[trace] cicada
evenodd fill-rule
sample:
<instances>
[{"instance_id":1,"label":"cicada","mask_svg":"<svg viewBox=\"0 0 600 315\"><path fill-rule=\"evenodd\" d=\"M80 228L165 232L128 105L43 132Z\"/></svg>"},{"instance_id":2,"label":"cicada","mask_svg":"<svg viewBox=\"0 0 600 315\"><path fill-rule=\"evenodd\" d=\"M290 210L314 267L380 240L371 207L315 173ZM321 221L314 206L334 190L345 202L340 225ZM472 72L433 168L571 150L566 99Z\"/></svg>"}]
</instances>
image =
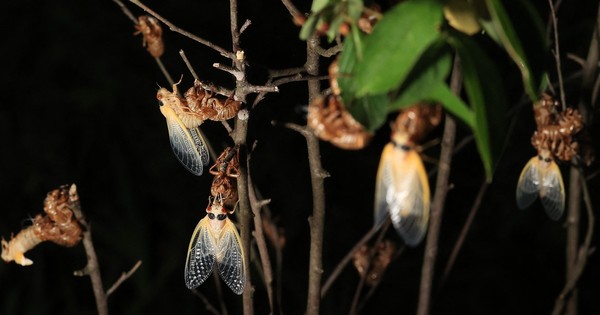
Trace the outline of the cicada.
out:
<instances>
[{"instance_id":1,"label":"cicada","mask_svg":"<svg viewBox=\"0 0 600 315\"><path fill-rule=\"evenodd\" d=\"M521 172L517 186L516 196L517 204L520 209L524 209L528 207L535 201L538 196L548 216L554 220L558 220L562 215L565 202L565 191L562 176L559 168L548 150L542 150L539 155L530 159Z\"/></svg>"},{"instance_id":2,"label":"cicada","mask_svg":"<svg viewBox=\"0 0 600 315\"><path fill-rule=\"evenodd\" d=\"M228 217L229 212L223 205L222 196L211 197L206 211L207 215L199 221L194 231L189 245L185 267L185 284L190 289L194 289L204 282L211 274L216 263L220 276L230 289L237 294L242 294L246 280L244 255L240 237L233 223Z\"/></svg>"},{"instance_id":3,"label":"cicada","mask_svg":"<svg viewBox=\"0 0 600 315\"><path fill-rule=\"evenodd\" d=\"M545 93L534 106L534 115L537 127L531 139L532 145L538 150L538 155L530 159L523 169L517 183L516 196L517 205L521 210L532 204L538 196L548 216L554 220L558 220L564 212L565 198L565 192L563 180L560 170L554 159L569 161L578 153L578 143L571 138L583 128L582 118L577 110L569 108L562 112L558 112L558 102Z\"/></svg>"},{"instance_id":4,"label":"cicada","mask_svg":"<svg viewBox=\"0 0 600 315\"><path fill-rule=\"evenodd\" d=\"M166 119L170 142L174 153L183 166L195 175L200 176L203 172L203 167L209 164L209 151L198 127L204 121L200 115L195 113L189 109L185 100L178 95L177 84L173 84L173 92L168 91L166 88L160 88L156 95L161 104L160 108L161 112Z\"/></svg>"},{"instance_id":5,"label":"cicada","mask_svg":"<svg viewBox=\"0 0 600 315\"><path fill-rule=\"evenodd\" d=\"M415 150L416 144L429 130L438 125L441 119L441 108L437 105L433 107L426 105L417 105L407 109L399 115L393 127L391 141L385 147L382 153L376 181L374 222L375 228L379 228L384 222L389 213L394 227L398 233L409 246L416 246L421 242L427 230L430 208L430 189L426 172L421 157Z\"/></svg>"}]
</instances>

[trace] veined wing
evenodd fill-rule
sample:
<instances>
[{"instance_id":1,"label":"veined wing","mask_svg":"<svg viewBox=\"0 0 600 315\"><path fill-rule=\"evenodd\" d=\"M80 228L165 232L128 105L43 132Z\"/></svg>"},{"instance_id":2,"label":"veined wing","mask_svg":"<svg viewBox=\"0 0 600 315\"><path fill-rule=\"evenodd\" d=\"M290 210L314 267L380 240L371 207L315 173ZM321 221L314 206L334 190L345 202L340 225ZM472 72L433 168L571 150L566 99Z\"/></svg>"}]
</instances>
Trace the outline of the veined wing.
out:
<instances>
[{"instance_id":1,"label":"veined wing","mask_svg":"<svg viewBox=\"0 0 600 315\"><path fill-rule=\"evenodd\" d=\"M521 209L524 209L530 206L535 200L539 194L540 190L540 184L541 180L540 171L542 161L537 155L528 161L521 173L517 184L516 195L517 206Z\"/></svg>"},{"instance_id":2,"label":"veined wing","mask_svg":"<svg viewBox=\"0 0 600 315\"><path fill-rule=\"evenodd\" d=\"M201 284L211 275L216 258L216 242L213 235L209 230L210 224L208 220L208 216L206 216L200 220L195 229L189 244L185 268L185 281L186 285L189 289L193 289L197 287Z\"/></svg>"},{"instance_id":3,"label":"veined wing","mask_svg":"<svg viewBox=\"0 0 600 315\"><path fill-rule=\"evenodd\" d=\"M160 107L162 113L166 118L168 129L170 142L174 153L183 166L195 175L200 176L203 172L203 167L209 163L209 155L207 147L202 137L197 128L187 128L171 108L165 105Z\"/></svg>"},{"instance_id":4,"label":"veined wing","mask_svg":"<svg viewBox=\"0 0 600 315\"><path fill-rule=\"evenodd\" d=\"M376 226L382 224L388 212L391 216L392 222L396 230L408 245L415 246L421 242L427 230L430 208L430 193L428 179L421 158L414 150L405 150L397 147L392 144L387 144L383 151L377 178L375 202L375 214Z\"/></svg>"},{"instance_id":5,"label":"veined wing","mask_svg":"<svg viewBox=\"0 0 600 315\"><path fill-rule=\"evenodd\" d=\"M562 176L560 170L555 162L552 161L540 168L541 180L539 194L541 202L548 216L553 220L558 220L562 215L564 211L565 197L565 191Z\"/></svg>"},{"instance_id":6,"label":"veined wing","mask_svg":"<svg viewBox=\"0 0 600 315\"><path fill-rule=\"evenodd\" d=\"M243 293L246 280L245 271L245 265L242 246L240 237L233 223L227 218L221 233L217 247L217 264L220 275L223 280L233 292L239 295Z\"/></svg>"}]
</instances>

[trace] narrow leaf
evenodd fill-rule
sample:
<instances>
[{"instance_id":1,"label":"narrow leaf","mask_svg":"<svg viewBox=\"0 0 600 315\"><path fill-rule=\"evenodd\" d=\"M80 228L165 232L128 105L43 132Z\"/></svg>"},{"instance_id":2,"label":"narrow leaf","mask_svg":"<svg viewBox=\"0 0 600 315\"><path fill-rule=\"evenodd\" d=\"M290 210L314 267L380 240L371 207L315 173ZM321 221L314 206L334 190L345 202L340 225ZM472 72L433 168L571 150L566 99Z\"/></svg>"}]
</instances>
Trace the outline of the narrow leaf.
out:
<instances>
[{"instance_id":1,"label":"narrow leaf","mask_svg":"<svg viewBox=\"0 0 600 315\"><path fill-rule=\"evenodd\" d=\"M506 137L506 102L503 87L498 84L502 81L494 64L484 51L476 44L474 40L458 32L450 32L449 42L456 50L460 57L464 78L464 86L475 116L473 131L479 152L486 172L487 180L491 181L496 163L499 159Z\"/></svg>"}]
</instances>

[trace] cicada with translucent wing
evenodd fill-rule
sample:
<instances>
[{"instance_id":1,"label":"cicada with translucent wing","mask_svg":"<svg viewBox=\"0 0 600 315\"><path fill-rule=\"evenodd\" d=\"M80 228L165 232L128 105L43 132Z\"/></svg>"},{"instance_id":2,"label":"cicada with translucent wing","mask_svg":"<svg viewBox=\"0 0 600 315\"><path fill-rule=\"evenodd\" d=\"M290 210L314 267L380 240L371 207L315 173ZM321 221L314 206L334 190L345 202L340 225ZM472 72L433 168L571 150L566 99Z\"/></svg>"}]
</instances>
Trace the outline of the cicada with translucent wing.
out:
<instances>
[{"instance_id":1,"label":"cicada with translucent wing","mask_svg":"<svg viewBox=\"0 0 600 315\"><path fill-rule=\"evenodd\" d=\"M244 256L240 237L234 225L228 217L228 211L224 208L221 196L213 197L211 196L206 210L207 214L197 225L194 231L189 245L185 268L185 284L190 289L194 289L204 282L212 273L214 267L216 266L222 279L235 294L242 294L246 281Z\"/></svg>"},{"instance_id":2,"label":"cicada with translucent wing","mask_svg":"<svg viewBox=\"0 0 600 315\"><path fill-rule=\"evenodd\" d=\"M198 127L204 121L201 116L191 111L183 98L178 95L177 84L173 84L173 93L164 88L158 89L157 98L161 104L160 108L161 112L166 119L170 142L174 153L183 166L191 172L198 176L202 175L204 166L208 165L209 161L209 153L205 142Z\"/></svg>"},{"instance_id":3,"label":"cicada with translucent wing","mask_svg":"<svg viewBox=\"0 0 600 315\"><path fill-rule=\"evenodd\" d=\"M524 209L530 206L539 195L542 204L548 216L554 220L558 220L562 215L565 202L565 191L562 176L559 168L548 150L544 150L538 156L531 158L522 171L518 182L516 196L517 204L520 209Z\"/></svg>"},{"instance_id":4,"label":"cicada with translucent wing","mask_svg":"<svg viewBox=\"0 0 600 315\"><path fill-rule=\"evenodd\" d=\"M558 109L559 103L545 93L534 106L534 114L537 128L532 137L532 145L538 150L538 155L530 159L523 169L517 183L516 196L517 205L521 210L532 204L538 196L548 216L554 220L558 220L564 212L565 198L564 184L560 170L554 159L569 161L578 153L578 143L571 138L583 128L582 118L578 111L570 108L559 113Z\"/></svg>"},{"instance_id":5,"label":"cicada with translucent wing","mask_svg":"<svg viewBox=\"0 0 600 315\"><path fill-rule=\"evenodd\" d=\"M389 214L395 229L408 245L415 246L421 242L427 230L430 208L430 190L427 175L421 158L415 150L416 142L434 127L438 125L441 119L441 110L440 106L418 105L404 110L398 117L393 127L391 142L386 145L382 153L376 182L374 224L377 229L381 226Z\"/></svg>"}]
</instances>

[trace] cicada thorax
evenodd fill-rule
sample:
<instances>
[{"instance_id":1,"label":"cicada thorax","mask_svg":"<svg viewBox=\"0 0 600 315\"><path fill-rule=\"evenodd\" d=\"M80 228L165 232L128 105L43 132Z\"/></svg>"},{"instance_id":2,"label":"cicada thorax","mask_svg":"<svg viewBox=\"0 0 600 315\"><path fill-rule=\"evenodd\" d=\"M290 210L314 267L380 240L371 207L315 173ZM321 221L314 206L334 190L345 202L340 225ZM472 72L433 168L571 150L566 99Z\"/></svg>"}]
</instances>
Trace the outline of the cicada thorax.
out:
<instances>
[{"instance_id":1,"label":"cicada thorax","mask_svg":"<svg viewBox=\"0 0 600 315\"><path fill-rule=\"evenodd\" d=\"M195 128L202 124L205 119L203 115L198 113L191 110L186 99L180 96L177 87L178 83L173 84L173 92L169 91L165 88L160 88L157 94L157 98L161 103L161 110L165 116L167 116L164 111L163 106L167 106L169 108L173 110L173 111L181 121L186 128Z\"/></svg>"},{"instance_id":2,"label":"cicada thorax","mask_svg":"<svg viewBox=\"0 0 600 315\"><path fill-rule=\"evenodd\" d=\"M405 137L413 144L420 142L427 134L441 122L442 113L441 106L439 105L418 104L404 109L398 116L392 128L392 137L395 137L395 134L403 135Z\"/></svg>"},{"instance_id":3,"label":"cicada thorax","mask_svg":"<svg viewBox=\"0 0 600 315\"><path fill-rule=\"evenodd\" d=\"M222 196L218 195L220 196L214 197L209 197L209 203L206 209L207 214L212 230L218 234L222 230L225 225L228 218L227 216L230 212L223 204Z\"/></svg>"},{"instance_id":4,"label":"cicada thorax","mask_svg":"<svg viewBox=\"0 0 600 315\"><path fill-rule=\"evenodd\" d=\"M136 31L133 35L142 34L143 38L143 47L146 47L148 52L154 57L157 58L161 56L164 52L164 45L162 39L162 28L159 22L156 18L147 15L143 15L138 17L137 25L135 25Z\"/></svg>"}]
</instances>

